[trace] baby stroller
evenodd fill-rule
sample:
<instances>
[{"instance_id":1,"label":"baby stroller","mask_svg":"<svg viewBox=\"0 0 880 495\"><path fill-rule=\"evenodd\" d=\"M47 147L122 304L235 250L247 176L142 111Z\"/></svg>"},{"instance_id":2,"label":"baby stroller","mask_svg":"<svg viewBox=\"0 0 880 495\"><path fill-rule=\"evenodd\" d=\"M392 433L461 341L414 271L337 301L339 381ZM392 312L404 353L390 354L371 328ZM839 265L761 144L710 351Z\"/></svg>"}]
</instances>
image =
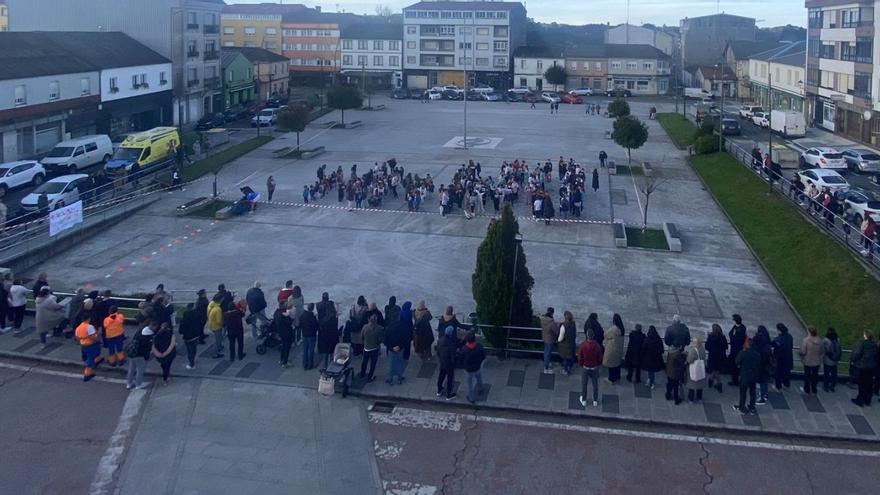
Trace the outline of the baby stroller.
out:
<instances>
[{"instance_id":1,"label":"baby stroller","mask_svg":"<svg viewBox=\"0 0 880 495\"><path fill-rule=\"evenodd\" d=\"M279 346L282 341L275 328L274 321L270 321L267 325L260 326L258 329L259 332L256 340L257 344L255 349L258 355L263 355L266 353L268 348L275 348Z\"/></svg>"},{"instance_id":2,"label":"baby stroller","mask_svg":"<svg viewBox=\"0 0 880 495\"><path fill-rule=\"evenodd\" d=\"M321 376L319 380L319 391L322 395L329 396L335 394L335 386L338 381L342 386L342 397L346 397L349 391L352 373L352 369L349 365L351 360L351 344L347 343L340 343L335 346L332 360L327 367L321 370Z\"/></svg>"}]
</instances>

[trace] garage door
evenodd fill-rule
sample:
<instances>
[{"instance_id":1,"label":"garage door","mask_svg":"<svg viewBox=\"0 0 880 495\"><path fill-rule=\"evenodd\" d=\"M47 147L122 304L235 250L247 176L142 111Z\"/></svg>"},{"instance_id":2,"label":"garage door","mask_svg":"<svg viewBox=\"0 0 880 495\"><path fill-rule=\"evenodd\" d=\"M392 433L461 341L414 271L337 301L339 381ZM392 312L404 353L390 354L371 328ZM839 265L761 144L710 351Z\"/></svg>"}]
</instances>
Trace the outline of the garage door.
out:
<instances>
[{"instance_id":1,"label":"garage door","mask_svg":"<svg viewBox=\"0 0 880 495\"><path fill-rule=\"evenodd\" d=\"M407 87L410 89L427 89L427 75L407 75Z\"/></svg>"}]
</instances>

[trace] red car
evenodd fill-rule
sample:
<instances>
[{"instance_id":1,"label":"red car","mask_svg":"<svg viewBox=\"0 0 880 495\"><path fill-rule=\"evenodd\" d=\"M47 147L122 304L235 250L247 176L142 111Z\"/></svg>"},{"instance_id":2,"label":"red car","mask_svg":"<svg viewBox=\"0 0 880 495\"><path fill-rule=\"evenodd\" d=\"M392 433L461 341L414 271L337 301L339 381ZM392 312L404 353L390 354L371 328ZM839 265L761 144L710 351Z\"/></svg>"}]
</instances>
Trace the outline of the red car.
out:
<instances>
[{"instance_id":1,"label":"red car","mask_svg":"<svg viewBox=\"0 0 880 495\"><path fill-rule=\"evenodd\" d=\"M524 102L529 103L534 103L538 102L538 98L535 94L531 93L525 93L522 98Z\"/></svg>"},{"instance_id":2,"label":"red car","mask_svg":"<svg viewBox=\"0 0 880 495\"><path fill-rule=\"evenodd\" d=\"M565 94L561 97L561 101L564 103L573 104L581 104L583 101L581 97L573 94L567 94L569 93Z\"/></svg>"}]
</instances>

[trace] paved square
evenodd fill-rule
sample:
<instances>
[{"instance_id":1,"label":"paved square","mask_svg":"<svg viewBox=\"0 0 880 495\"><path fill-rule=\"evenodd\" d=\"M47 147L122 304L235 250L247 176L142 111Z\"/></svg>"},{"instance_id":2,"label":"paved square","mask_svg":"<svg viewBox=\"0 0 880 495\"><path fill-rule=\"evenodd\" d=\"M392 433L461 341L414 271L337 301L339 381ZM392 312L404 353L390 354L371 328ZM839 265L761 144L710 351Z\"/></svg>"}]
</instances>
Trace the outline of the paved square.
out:
<instances>
[{"instance_id":1,"label":"paved square","mask_svg":"<svg viewBox=\"0 0 880 495\"><path fill-rule=\"evenodd\" d=\"M446 148L465 148L465 143L469 149L495 149L501 142L503 138L489 137L473 137L473 136L465 138L464 136L457 136L452 139L443 145Z\"/></svg>"}]
</instances>

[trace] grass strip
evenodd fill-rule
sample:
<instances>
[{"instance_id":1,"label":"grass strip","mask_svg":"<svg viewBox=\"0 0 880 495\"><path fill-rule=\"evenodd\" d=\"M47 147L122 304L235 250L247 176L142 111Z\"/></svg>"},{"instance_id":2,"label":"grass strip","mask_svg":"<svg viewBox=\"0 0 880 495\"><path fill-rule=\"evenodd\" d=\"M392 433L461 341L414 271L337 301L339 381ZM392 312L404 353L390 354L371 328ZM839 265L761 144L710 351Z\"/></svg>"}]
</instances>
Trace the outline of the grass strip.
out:
<instances>
[{"instance_id":1,"label":"grass strip","mask_svg":"<svg viewBox=\"0 0 880 495\"><path fill-rule=\"evenodd\" d=\"M647 229L643 232L641 228L626 227L627 242L628 246L633 247L662 250L670 250L663 230L653 229Z\"/></svg>"},{"instance_id":2,"label":"grass strip","mask_svg":"<svg viewBox=\"0 0 880 495\"><path fill-rule=\"evenodd\" d=\"M693 124L682 115L675 113L657 113L656 118L660 124L678 149L685 149L694 143L694 135L698 129Z\"/></svg>"},{"instance_id":3,"label":"grass strip","mask_svg":"<svg viewBox=\"0 0 880 495\"><path fill-rule=\"evenodd\" d=\"M220 170L223 166L260 147L273 140L272 136L259 136L238 144L231 146L208 157L183 168L181 174L183 182L187 182L198 178L204 175Z\"/></svg>"}]
</instances>

